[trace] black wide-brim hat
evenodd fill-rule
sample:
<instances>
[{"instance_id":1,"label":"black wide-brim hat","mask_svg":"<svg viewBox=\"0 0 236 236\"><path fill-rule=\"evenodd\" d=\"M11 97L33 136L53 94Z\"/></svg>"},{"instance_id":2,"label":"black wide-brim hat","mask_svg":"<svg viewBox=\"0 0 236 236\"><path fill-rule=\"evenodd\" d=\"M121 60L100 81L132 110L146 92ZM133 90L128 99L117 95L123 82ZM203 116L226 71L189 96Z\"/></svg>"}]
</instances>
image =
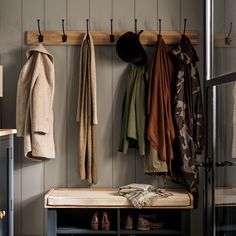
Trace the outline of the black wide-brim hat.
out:
<instances>
[{"instance_id":1,"label":"black wide-brim hat","mask_svg":"<svg viewBox=\"0 0 236 236\"><path fill-rule=\"evenodd\" d=\"M144 31L140 31L140 33L138 34L131 32L127 32L121 36L120 37L118 40L116 44L116 50L118 55L123 61L137 65L143 65L146 63L147 59L147 55L141 43L140 44L139 35Z\"/></svg>"}]
</instances>

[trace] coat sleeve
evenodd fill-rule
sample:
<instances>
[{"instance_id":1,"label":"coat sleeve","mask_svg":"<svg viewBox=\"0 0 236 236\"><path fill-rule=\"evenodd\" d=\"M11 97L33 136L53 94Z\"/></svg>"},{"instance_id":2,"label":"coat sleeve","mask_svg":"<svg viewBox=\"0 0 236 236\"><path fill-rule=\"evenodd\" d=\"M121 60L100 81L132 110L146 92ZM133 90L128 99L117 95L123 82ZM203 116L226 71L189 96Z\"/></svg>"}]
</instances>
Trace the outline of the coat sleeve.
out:
<instances>
[{"instance_id":1,"label":"coat sleeve","mask_svg":"<svg viewBox=\"0 0 236 236\"><path fill-rule=\"evenodd\" d=\"M195 149L197 154L201 154L204 146L204 127L203 106L201 90L200 80L198 71L196 66L194 65L192 65L192 78L194 82L193 85L193 99L194 105L193 118L194 122L193 131L194 132L193 136L195 145Z\"/></svg>"},{"instance_id":2,"label":"coat sleeve","mask_svg":"<svg viewBox=\"0 0 236 236\"><path fill-rule=\"evenodd\" d=\"M54 84L54 66L52 62L48 57L48 56L44 54L40 54L38 64L38 74L32 89L32 95L30 100L31 104L31 124L32 132L49 133L52 123L51 118L51 113L53 112L53 108Z\"/></svg>"},{"instance_id":3,"label":"coat sleeve","mask_svg":"<svg viewBox=\"0 0 236 236\"><path fill-rule=\"evenodd\" d=\"M26 63L21 70L18 81L17 89L16 106L16 120L17 136L22 137L24 136L25 124L26 115L28 100L30 86L29 79L32 75L31 74L31 70L32 58L30 58Z\"/></svg>"}]
</instances>

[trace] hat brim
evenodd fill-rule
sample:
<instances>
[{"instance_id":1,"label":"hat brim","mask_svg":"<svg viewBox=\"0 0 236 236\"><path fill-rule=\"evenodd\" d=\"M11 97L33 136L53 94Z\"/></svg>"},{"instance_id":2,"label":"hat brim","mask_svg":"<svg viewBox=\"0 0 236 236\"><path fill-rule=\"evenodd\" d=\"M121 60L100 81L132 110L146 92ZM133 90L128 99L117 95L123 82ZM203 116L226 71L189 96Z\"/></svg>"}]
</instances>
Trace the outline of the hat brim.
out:
<instances>
[{"instance_id":1,"label":"hat brim","mask_svg":"<svg viewBox=\"0 0 236 236\"><path fill-rule=\"evenodd\" d=\"M145 51L139 39L139 35L136 34L132 32L127 32L121 36L118 40L116 46L116 50L118 55L123 61L137 65L141 65L145 64L147 60L147 56Z\"/></svg>"}]
</instances>

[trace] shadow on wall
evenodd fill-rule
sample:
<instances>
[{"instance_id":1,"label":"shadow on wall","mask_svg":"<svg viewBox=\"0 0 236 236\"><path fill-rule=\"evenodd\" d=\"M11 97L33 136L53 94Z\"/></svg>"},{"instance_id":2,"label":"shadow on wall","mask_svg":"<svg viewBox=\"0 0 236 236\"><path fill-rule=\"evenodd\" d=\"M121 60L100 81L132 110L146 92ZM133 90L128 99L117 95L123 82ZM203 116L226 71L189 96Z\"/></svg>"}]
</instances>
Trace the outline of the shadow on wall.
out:
<instances>
[{"instance_id":1,"label":"shadow on wall","mask_svg":"<svg viewBox=\"0 0 236 236\"><path fill-rule=\"evenodd\" d=\"M22 201L22 211L21 213L23 217L22 216L22 221L24 221L26 222L21 225L25 226L23 225L33 224L34 226L33 231L35 232L28 232L32 230L32 227L28 227L27 229L23 229L22 228L23 232L27 232L29 234L36 232L43 232L43 226L38 223L37 223L40 217L41 219L41 221L44 222L45 213L43 212L45 211L43 207L44 205L44 194L40 193L42 194L36 194L32 197L26 198ZM16 214L19 214L19 212L16 212Z\"/></svg>"},{"instance_id":2,"label":"shadow on wall","mask_svg":"<svg viewBox=\"0 0 236 236\"><path fill-rule=\"evenodd\" d=\"M4 67L3 76L4 77L3 84L4 95L1 99L2 103L2 123L3 127L1 128L12 128L16 127L16 95L18 78L20 73L21 59L21 51L18 47L17 49L10 50L6 52L1 52L1 57L5 59L0 63L2 63ZM10 116L8 115L11 114Z\"/></svg>"}]
</instances>

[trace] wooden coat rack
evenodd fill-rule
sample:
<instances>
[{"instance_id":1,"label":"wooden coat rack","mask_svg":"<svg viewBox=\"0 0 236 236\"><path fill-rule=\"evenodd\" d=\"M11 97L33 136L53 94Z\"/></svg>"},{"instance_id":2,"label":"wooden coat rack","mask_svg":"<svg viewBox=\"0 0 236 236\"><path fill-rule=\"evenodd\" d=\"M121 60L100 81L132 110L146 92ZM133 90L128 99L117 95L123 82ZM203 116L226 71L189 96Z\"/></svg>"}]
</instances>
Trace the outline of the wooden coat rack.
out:
<instances>
[{"instance_id":1,"label":"wooden coat rack","mask_svg":"<svg viewBox=\"0 0 236 236\"><path fill-rule=\"evenodd\" d=\"M63 33L60 31L43 31L45 32L40 32L43 37L43 44L46 45L81 45L84 35L87 31L66 31L67 38L66 42L63 42ZM116 44L117 39L123 34L128 31L113 31L114 39L114 43L110 39L111 31L90 31L94 41L94 45L112 45ZM140 36L140 40L143 45L154 45L157 40L157 31L144 31ZM161 33L167 45L173 45L177 43L180 38L181 33L176 31L162 31ZM39 31L30 31L26 33L26 41L28 45L37 45L39 42ZM198 44L198 35L196 31L187 31L186 34L190 39L193 44Z\"/></svg>"},{"instance_id":2,"label":"wooden coat rack","mask_svg":"<svg viewBox=\"0 0 236 236\"><path fill-rule=\"evenodd\" d=\"M28 32L26 34L26 38L27 44L32 45L37 45L40 41L45 45L81 45L85 34L89 32L91 33L93 40L95 45L112 45L116 44L117 39L122 35L128 31L119 31L113 32L113 19L110 19L111 23L111 32L105 31L89 31L89 19L86 19L86 31L69 31L65 32L64 25L64 19L62 19L62 31L49 31L41 32L40 27L40 19L37 19L38 31ZM177 43L180 38L180 32L174 31L161 31L161 19L158 19L159 24L158 29L159 27L159 34L161 34L167 45L173 45ZM154 45L157 40L157 31L144 31L140 36L140 42L144 45ZM198 37L197 33L193 31L191 33L190 31L186 32L186 25L187 19L184 19L184 30L183 34L186 34L191 40L192 44L198 44ZM138 31L137 19L135 19L135 32L137 35Z\"/></svg>"}]
</instances>

